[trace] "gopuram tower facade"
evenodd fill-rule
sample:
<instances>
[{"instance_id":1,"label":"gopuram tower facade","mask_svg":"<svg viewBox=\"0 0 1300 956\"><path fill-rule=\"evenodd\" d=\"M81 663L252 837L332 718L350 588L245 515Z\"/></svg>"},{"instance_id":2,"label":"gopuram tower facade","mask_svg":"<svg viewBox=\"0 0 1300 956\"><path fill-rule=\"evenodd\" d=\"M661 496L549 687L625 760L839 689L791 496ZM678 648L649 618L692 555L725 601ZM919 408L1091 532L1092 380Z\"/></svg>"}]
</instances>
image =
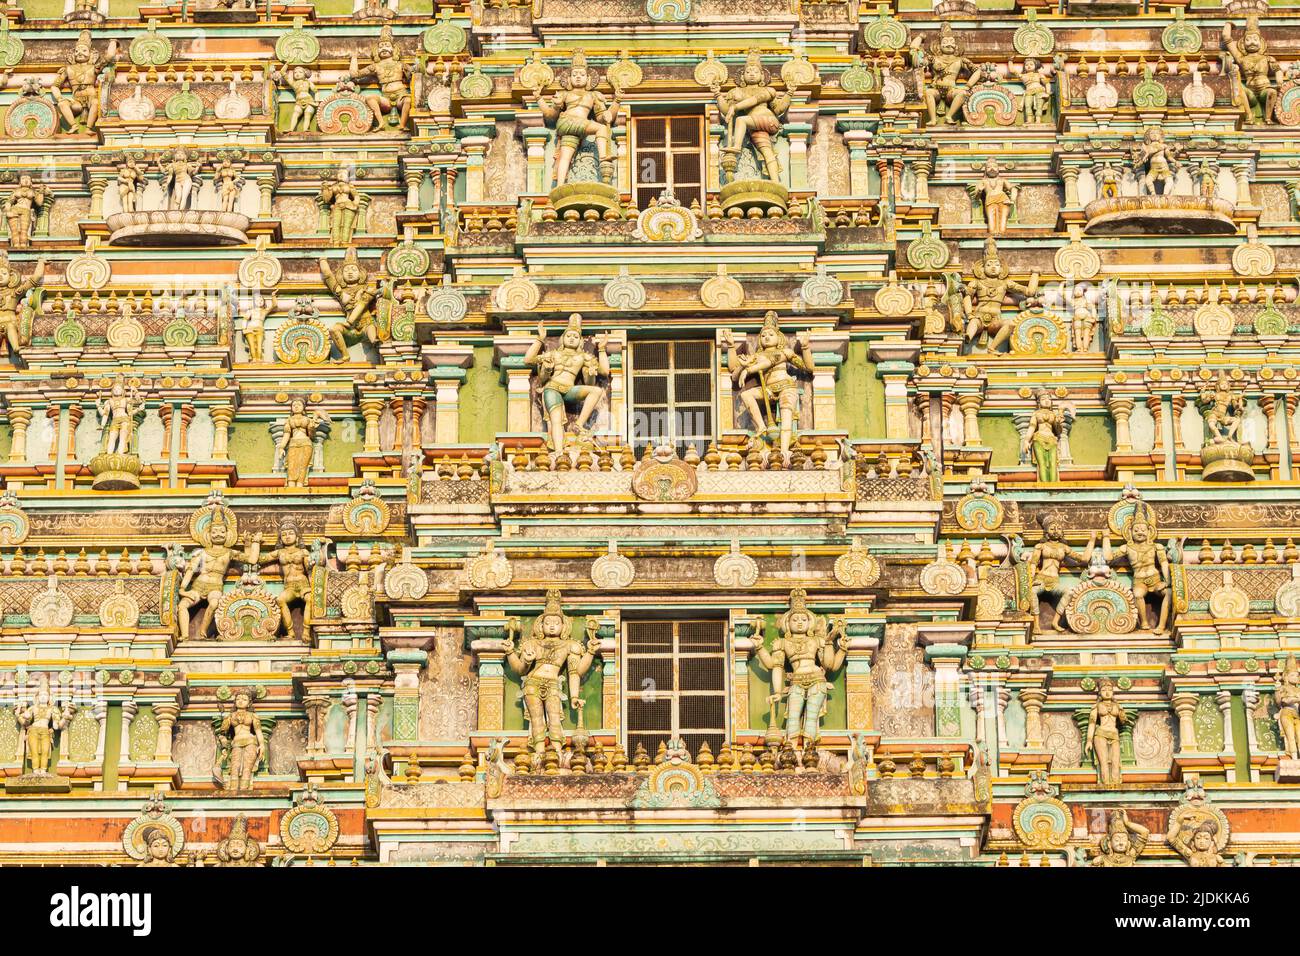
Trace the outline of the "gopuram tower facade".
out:
<instances>
[{"instance_id":1,"label":"gopuram tower facade","mask_svg":"<svg viewBox=\"0 0 1300 956\"><path fill-rule=\"evenodd\" d=\"M13 0L0 3L0 325L0 864L174 865L767 863L1211 866L1296 865L1300 799L1300 7L1262 0L898 0L882 3L726 0Z\"/></svg>"}]
</instances>

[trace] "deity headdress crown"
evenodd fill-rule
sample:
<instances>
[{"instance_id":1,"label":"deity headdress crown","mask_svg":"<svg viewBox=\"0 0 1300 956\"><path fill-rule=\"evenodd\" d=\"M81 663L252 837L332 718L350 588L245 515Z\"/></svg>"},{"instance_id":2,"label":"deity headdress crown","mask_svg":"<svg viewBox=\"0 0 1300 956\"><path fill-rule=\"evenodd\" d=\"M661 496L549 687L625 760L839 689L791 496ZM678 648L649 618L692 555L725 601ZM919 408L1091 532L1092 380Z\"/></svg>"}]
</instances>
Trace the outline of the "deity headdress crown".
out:
<instances>
[{"instance_id":1,"label":"deity headdress crown","mask_svg":"<svg viewBox=\"0 0 1300 956\"><path fill-rule=\"evenodd\" d=\"M1246 25L1243 36L1243 40L1248 39L1254 39L1259 43L1261 51L1263 49L1265 42L1263 35L1259 28L1258 19L1258 15L1252 15L1247 17Z\"/></svg>"},{"instance_id":2,"label":"deity headdress crown","mask_svg":"<svg viewBox=\"0 0 1300 956\"><path fill-rule=\"evenodd\" d=\"M960 53L963 45L960 39L953 30L950 23L944 22L941 26L940 30L932 45L932 50L937 52L945 39L950 39L956 44L956 48Z\"/></svg>"},{"instance_id":3,"label":"deity headdress crown","mask_svg":"<svg viewBox=\"0 0 1300 956\"><path fill-rule=\"evenodd\" d=\"M373 52L377 56L382 50L387 49L391 51L395 51L396 47L391 26L386 24L382 28L373 48Z\"/></svg>"},{"instance_id":4,"label":"deity headdress crown","mask_svg":"<svg viewBox=\"0 0 1300 956\"><path fill-rule=\"evenodd\" d=\"M1286 660L1282 676L1284 681L1289 680L1300 680L1300 667L1298 665L1294 654L1289 654Z\"/></svg>"},{"instance_id":5,"label":"deity headdress crown","mask_svg":"<svg viewBox=\"0 0 1300 956\"><path fill-rule=\"evenodd\" d=\"M83 53L89 54L93 51L91 32L87 29L83 29L79 34L78 38L69 56L69 62L75 62L76 54Z\"/></svg>"},{"instance_id":6,"label":"deity headdress crown","mask_svg":"<svg viewBox=\"0 0 1300 956\"><path fill-rule=\"evenodd\" d=\"M776 311L770 310L765 313L762 329L767 331L768 329L780 333L779 317Z\"/></svg>"},{"instance_id":7,"label":"deity headdress crown","mask_svg":"<svg viewBox=\"0 0 1300 956\"><path fill-rule=\"evenodd\" d=\"M1109 689L1113 691L1115 688L1115 682L1109 677L1103 677L1097 680L1097 689L1098 693L1105 689Z\"/></svg>"},{"instance_id":8,"label":"deity headdress crown","mask_svg":"<svg viewBox=\"0 0 1300 956\"><path fill-rule=\"evenodd\" d=\"M582 330L582 317L580 313L572 313L567 324L566 331L574 331L581 334Z\"/></svg>"},{"instance_id":9,"label":"deity headdress crown","mask_svg":"<svg viewBox=\"0 0 1300 956\"><path fill-rule=\"evenodd\" d=\"M559 616L567 626L569 618L564 613L561 601L561 593L559 589L552 588L547 590L545 604L541 612L534 620L532 624L531 634L533 638L539 639L544 638L543 623L546 618L552 616Z\"/></svg>"},{"instance_id":10,"label":"deity headdress crown","mask_svg":"<svg viewBox=\"0 0 1300 956\"><path fill-rule=\"evenodd\" d=\"M761 50L757 47L751 47L747 52L746 59L742 74L747 73L752 70L757 70L762 76L762 82L767 83L770 77L769 72L763 67Z\"/></svg>"},{"instance_id":11,"label":"deity headdress crown","mask_svg":"<svg viewBox=\"0 0 1300 956\"><path fill-rule=\"evenodd\" d=\"M787 629L791 618L796 614L802 613L808 616L812 621L814 625L820 624L820 618L807 606L807 593L805 589L797 588L791 591L789 609L778 618L778 626L783 630Z\"/></svg>"}]
</instances>

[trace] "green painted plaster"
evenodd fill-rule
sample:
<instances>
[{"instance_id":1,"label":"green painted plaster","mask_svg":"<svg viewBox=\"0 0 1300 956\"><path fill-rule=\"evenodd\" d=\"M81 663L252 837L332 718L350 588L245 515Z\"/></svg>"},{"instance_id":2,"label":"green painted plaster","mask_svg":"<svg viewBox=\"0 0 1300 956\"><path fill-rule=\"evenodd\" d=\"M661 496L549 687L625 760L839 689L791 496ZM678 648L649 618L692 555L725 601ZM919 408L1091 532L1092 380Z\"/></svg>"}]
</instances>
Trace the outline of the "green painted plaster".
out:
<instances>
[{"instance_id":1,"label":"green painted plaster","mask_svg":"<svg viewBox=\"0 0 1300 956\"><path fill-rule=\"evenodd\" d=\"M847 431L850 439L885 438L885 406L884 383L876 374L876 363L869 360L869 343L865 341L851 341L848 347L847 359L841 368L836 383L836 415L839 428Z\"/></svg>"},{"instance_id":2,"label":"green painted plaster","mask_svg":"<svg viewBox=\"0 0 1300 956\"><path fill-rule=\"evenodd\" d=\"M1104 466L1114 443L1114 430L1112 421L1108 415L1081 415L1075 421L1070 432L1069 444L1071 455L1076 466Z\"/></svg>"},{"instance_id":3,"label":"green painted plaster","mask_svg":"<svg viewBox=\"0 0 1300 956\"><path fill-rule=\"evenodd\" d=\"M109 703L107 708L103 765L103 790L108 791L117 789L122 735L122 716L120 703Z\"/></svg>"},{"instance_id":4,"label":"green painted plaster","mask_svg":"<svg viewBox=\"0 0 1300 956\"><path fill-rule=\"evenodd\" d=\"M769 723L769 706L767 698L772 692L771 672L762 666L756 655L751 655L748 664L749 712L749 730L766 729ZM845 668L841 666L829 680L832 685L822 722L823 731L834 731L846 729L847 724L847 710ZM770 649L773 643L780 635L775 614L764 615L764 646ZM783 704L778 704L778 726L784 729L786 716Z\"/></svg>"},{"instance_id":5,"label":"green painted plaster","mask_svg":"<svg viewBox=\"0 0 1300 956\"><path fill-rule=\"evenodd\" d=\"M981 416L979 421L981 438L983 445L992 449L991 467L1013 467L1019 464L1019 456L1020 440L1019 435L1011 418L1007 416Z\"/></svg>"},{"instance_id":6,"label":"green painted plaster","mask_svg":"<svg viewBox=\"0 0 1300 956\"><path fill-rule=\"evenodd\" d=\"M588 730L599 728L602 718L603 696L603 670L596 661L593 665L584 678L581 685L581 697L585 701L584 722ZM522 701L521 677L505 665L505 675L503 725L506 731L519 731L528 729ZM573 640L585 641L585 616L571 617ZM567 705L564 710L563 727L569 731L576 727L576 711ZM527 634L531 629L533 618L525 618L522 622L522 633ZM562 676L562 686L567 694L567 677Z\"/></svg>"},{"instance_id":7,"label":"green painted plaster","mask_svg":"<svg viewBox=\"0 0 1300 956\"><path fill-rule=\"evenodd\" d=\"M1236 775L1239 781L1249 781L1250 759L1246 709L1241 694L1234 693L1231 700L1230 715L1233 737Z\"/></svg>"},{"instance_id":8,"label":"green painted plaster","mask_svg":"<svg viewBox=\"0 0 1300 956\"><path fill-rule=\"evenodd\" d=\"M0 425L0 460L7 461L12 445L12 430L8 424Z\"/></svg>"},{"instance_id":9,"label":"green painted plaster","mask_svg":"<svg viewBox=\"0 0 1300 956\"><path fill-rule=\"evenodd\" d=\"M266 423L254 421L234 422L231 428L229 438L229 452L231 459L237 463L241 471L256 473L269 473L272 468L274 456L274 444Z\"/></svg>"},{"instance_id":10,"label":"green painted plaster","mask_svg":"<svg viewBox=\"0 0 1300 956\"><path fill-rule=\"evenodd\" d=\"M497 434L507 430L507 408L506 393L497 369L493 366L493 348L488 345L474 348L474 365L467 370L466 378L460 389L460 433L459 438L462 443L485 444L493 442Z\"/></svg>"}]
</instances>

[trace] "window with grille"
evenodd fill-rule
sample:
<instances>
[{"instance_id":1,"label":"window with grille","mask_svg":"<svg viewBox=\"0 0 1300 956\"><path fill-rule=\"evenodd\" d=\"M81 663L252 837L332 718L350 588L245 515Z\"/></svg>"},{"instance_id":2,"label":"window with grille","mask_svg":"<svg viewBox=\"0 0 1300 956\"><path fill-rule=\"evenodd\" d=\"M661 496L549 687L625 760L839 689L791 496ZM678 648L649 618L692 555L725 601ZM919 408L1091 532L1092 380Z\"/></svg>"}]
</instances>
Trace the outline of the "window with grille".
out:
<instances>
[{"instance_id":1,"label":"window with grille","mask_svg":"<svg viewBox=\"0 0 1300 956\"><path fill-rule=\"evenodd\" d=\"M668 441L677 446L679 455L690 442L702 455L713 436L713 343L706 340L637 342L632 345L631 378L632 434L634 448L639 456L646 445Z\"/></svg>"},{"instance_id":2,"label":"window with grille","mask_svg":"<svg viewBox=\"0 0 1300 956\"><path fill-rule=\"evenodd\" d=\"M727 659L725 635L726 625L722 620L647 621L626 623L624 669L626 752L631 759L640 743L653 758L661 742L680 737L694 757L705 740L716 755L727 735Z\"/></svg>"},{"instance_id":3,"label":"window with grille","mask_svg":"<svg viewBox=\"0 0 1300 956\"><path fill-rule=\"evenodd\" d=\"M671 189L677 200L688 209L693 200L703 203L703 115L653 116L635 117L633 122L635 198L637 209L645 209L667 189Z\"/></svg>"}]
</instances>

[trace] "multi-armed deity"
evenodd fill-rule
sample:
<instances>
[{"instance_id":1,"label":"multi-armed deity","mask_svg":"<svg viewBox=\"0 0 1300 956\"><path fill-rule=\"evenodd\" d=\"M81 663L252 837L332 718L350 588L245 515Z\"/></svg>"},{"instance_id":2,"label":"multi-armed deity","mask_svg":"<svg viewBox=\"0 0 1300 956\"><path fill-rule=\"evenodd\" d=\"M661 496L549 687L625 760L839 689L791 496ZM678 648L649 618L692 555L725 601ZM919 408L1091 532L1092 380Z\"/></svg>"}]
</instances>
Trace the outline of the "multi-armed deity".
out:
<instances>
[{"instance_id":1,"label":"multi-armed deity","mask_svg":"<svg viewBox=\"0 0 1300 956\"><path fill-rule=\"evenodd\" d=\"M307 410L305 400L295 397L290 401L290 410L282 425L282 430L275 447L275 468L282 467L286 475L285 488L306 488L315 450L317 432L331 421L327 413Z\"/></svg>"},{"instance_id":2,"label":"multi-armed deity","mask_svg":"<svg viewBox=\"0 0 1300 956\"><path fill-rule=\"evenodd\" d=\"M1171 570L1169 553L1165 546L1155 541L1155 516L1150 504L1136 499L1131 516L1123 525L1125 544L1112 552L1109 533L1103 537L1103 555L1107 564L1117 560L1127 560L1132 574L1132 593L1138 609L1138 620L1144 629L1164 631L1168 624L1171 606ZM1148 601L1149 596L1159 600L1159 610L1156 621L1152 623Z\"/></svg>"},{"instance_id":3,"label":"multi-armed deity","mask_svg":"<svg viewBox=\"0 0 1300 956\"><path fill-rule=\"evenodd\" d=\"M1272 123L1277 121L1278 85L1283 77L1280 63L1266 52L1266 42L1258 27L1258 19L1252 16L1248 18L1246 28L1240 41L1234 40L1232 23L1224 23L1221 42L1231 58L1230 71L1233 78L1234 104L1241 110L1246 122Z\"/></svg>"},{"instance_id":4,"label":"multi-armed deity","mask_svg":"<svg viewBox=\"0 0 1300 956\"><path fill-rule=\"evenodd\" d=\"M612 128L618 117L620 91L616 86L609 101L598 89L600 77L588 69L585 52L574 51L569 71L562 81L564 89L551 97L539 97L538 106L545 121L555 129L557 138L553 178L555 187L566 185L575 155L586 141L594 142L597 153L601 183L613 187L615 180L615 155L612 140Z\"/></svg>"},{"instance_id":5,"label":"multi-armed deity","mask_svg":"<svg viewBox=\"0 0 1300 956\"><path fill-rule=\"evenodd\" d=\"M796 337L797 349L791 348L785 334L781 331L777 312L768 311L758 335L758 348L746 354L740 354L729 328L722 331L722 344L728 351L728 368L739 391L739 398L756 429L760 429L770 442L775 436L782 457L788 456L798 422L800 383L793 373L813 374L816 367L809 334L805 331ZM751 377L757 381L749 385Z\"/></svg>"},{"instance_id":6,"label":"multi-armed deity","mask_svg":"<svg viewBox=\"0 0 1300 956\"><path fill-rule=\"evenodd\" d=\"M366 93L363 97L373 116L376 130L384 130L388 126L386 118L395 111L397 115L394 127L398 132L407 128L412 103L410 85L412 69L400 56L390 26L385 26L373 47L370 62L350 70L347 76L351 81L360 81L373 76L380 89L379 93Z\"/></svg>"},{"instance_id":7,"label":"multi-armed deity","mask_svg":"<svg viewBox=\"0 0 1300 956\"><path fill-rule=\"evenodd\" d=\"M1253 479L1254 448L1242 441L1242 429L1246 412L1245 392L1234 384L1227 370L1220 369L1212 382L1207 382L1198 393L1197 403L1202 412L1206 435L1201 451L1203 479L1219 481L1248 481Z\"/></svg>"},{"instance_id":8,"label":"multi-armed deity","mask_svg":"<svg viewBox=\"0 0 1300 956\"><path fill-rule=\"evenodd\" d=\"M30 302L23 304L27 293L37 290L43 281L45 273L45 261L40 259L31 275L24 277L11 267L6 256L0 250L0 325L10 360L16 367L22 364L21 351L30 341L32 315L39 306L39 291L34 293Z\"/></svg>"},{"instance_id":9,"label":"multi-armed deity","mask_svg":"<svg viewBox=\"0 0 1300 956\"><path fill-rule=\"evenodd\" d=\"M196 210L201 184L198 177L203 165L203 158L182 145L160 157L158 162L163 190L166 197L165 208L172 210Z\"/></svg>"},{"instance_id":10,"label":"multi-armed deity","mask_svg":"<svg viewBox=\"0 0 1300 956\"><path fill-rule=\"evenodd\" d=\"M775 728L776 703L784 697L786 701L786 741L800 749L813 747L820 738L821 724L831 686L826 678L843 665L850 641L840 620L829 626L826 617L813 613L807 606L805 589L796 589L790 593L790 608L778 618L779 637L767 649L760 634L755 637L755 653L762 665L771 671L773 693L770 699L772 724Z\"/></svg>"},{"instance_id":11,"label":"multi-armed deity","mask_svg":"<svg viewBox=\"0 0 1300 956\"><path fill-rule=\"evenodd\" d=\"M600 650L596 619L588 617L585 643L572 638L572 623L563 611L559 590L547 590L545 607L539 616L534 619L528 636L519 642L519 621L511 619L504 647L507 664L522 677L522 694L529 725L529 744L538 754L545 750L548 742L557 750L564 744L563 720L565 691L570 706L576 710L578 727L583 727L583 701L580 695L582 681ZM561 688L561 673L567 674L567 688Z\"/></svg>"},{"instance_id":12,"label":"multi-armed deity","mask_svg":"<svg viewBox=\"0 0 1300 956\"><path fill-rule=\"evenodd\" d=\"M1168 195L1173 192L1178 166L1177 161L1183 150L1178 145L1166 142L1163 128L1151 127L1144 132L1141 140L1131 148L1131 158L1142 195Z\"/></svg>"},{"instance_id":13,"label":"multi-armed deity","mask_svg":"<svg viewBox=\"0 0 1300 956\"><path fill-rule=\"evenodd\" d=\"M252 790L252 779L260 762L266 757L266 745L260 720L252 708L253 692L242 688L234 693L233 708L222 714L217 734L221 742L221 749L227 755L228 763L225 784L227 790L235 792L248 792Z\"/></svg>"},{"instance_id":14,"label":"multi-armed deity","mask_svg":"<svg viewBox=\"0 0 1300 956\"><path fill-rule=\"evenodd\" d=\"M930 126L941 123L939 115L943 110L943 123L955 124L969 91L961 85L962 78L976 73L978 66L964 56L963 44L945 21L927 56L922 47L922 37L918 36L912 41L913 61L918 68L917 77Z\"/></svg>"},{"instance_id":15,"label":"multi-armed deity","mask_svg":"<svg viewBox=\"0 0 1300 956\"><path fill-rule=\"evenodd\" d=\"M117 42L112 40L103 56L93 49L90 31L83 29L66 64L55 74L50 87L57 108L69 132L93 132L97 127L100 114L100 71L117 60ZM66 86L70 95L65 97L62 91Z\"/></svg>"},{"instance_id":16,"label":"multi-armed deity","mask_svg":"<svg viewBox=\"0 0 1300 956\"><path fill-rule=\"evenodd\" d=\"M961 300L962 312L966 320L966 339L973 345L982 338L987 340L986 350L992 354L1007 342L1015 328L1015 321L1003 315L1003 305L1012 293L1031 298L1037 291L1038 273L1033 274L1027 286L1010 279L1010 271L1002 264L994 238L986 240L983 258L971 266L975 278L965 284Z\"/></svg>"},{"instance_id":17,"label":"multi-armed deity","mask_svg":"<svg viewBox=\"0 0 1300 956\"><path fill-rule=\"evenodd\" d=\"M1097 683L1097 699L1089 712L1089 720L1084 745L1093 755L1100 785L1106 789L1117 789L1122 781L1120 732L1131 718L1127 711L1114 699L1114 682L1109 678L1103 677Z\"/></svg>"},{"instance_id":18,"label":"multi-armed deity","mask_svg":"<svg viewBox=\"0 0 1300 956\"><path fill-rule=\"evenodd\" d=\"M610 371L606 337L594 336L595 357L585 349L581 325L581 315L575 313L571 317L556 349L546 349L546 323L539 323L536 337L524 357L524 365L537 369L537 379L549 432L549 444L553 452L561 452L565 446L568 405L581 402L574 425L581 440L587 433L587 426L606 390L596 383L599 377L609 377Z\"/></svg>"},{"instance_id":19,"label":"multi-armed deity","mask_svg":"<svg viewBox=\"0 0 1300 956\"><path fill-rule=\"evenodd\" d=\"M61 706L54 702L47 687L42 685L36 691L31 702L19 705L15 710L15 716L20 727L24 728L26 752L33 774L43 776L52 775L51 760L53 753L53 734L64 726L76 712L70 701Z\"/></svg>"},{"instance_id":20,"label":"multi-armed deity","mask_svg":"<svg viewBox=\"0 0 1300 956\"><path fill-rule=\"evenodd\" d=\"M1231 835L1228 820L1222 811L1207 802L1203 784L1196 775L1185 779L1186 792L1182 802L1169 816L1166 835L1166 844L1178 853L1190 867L1221 867L1229 865L1221 855Z\"/></svg>"}]
</instances>

